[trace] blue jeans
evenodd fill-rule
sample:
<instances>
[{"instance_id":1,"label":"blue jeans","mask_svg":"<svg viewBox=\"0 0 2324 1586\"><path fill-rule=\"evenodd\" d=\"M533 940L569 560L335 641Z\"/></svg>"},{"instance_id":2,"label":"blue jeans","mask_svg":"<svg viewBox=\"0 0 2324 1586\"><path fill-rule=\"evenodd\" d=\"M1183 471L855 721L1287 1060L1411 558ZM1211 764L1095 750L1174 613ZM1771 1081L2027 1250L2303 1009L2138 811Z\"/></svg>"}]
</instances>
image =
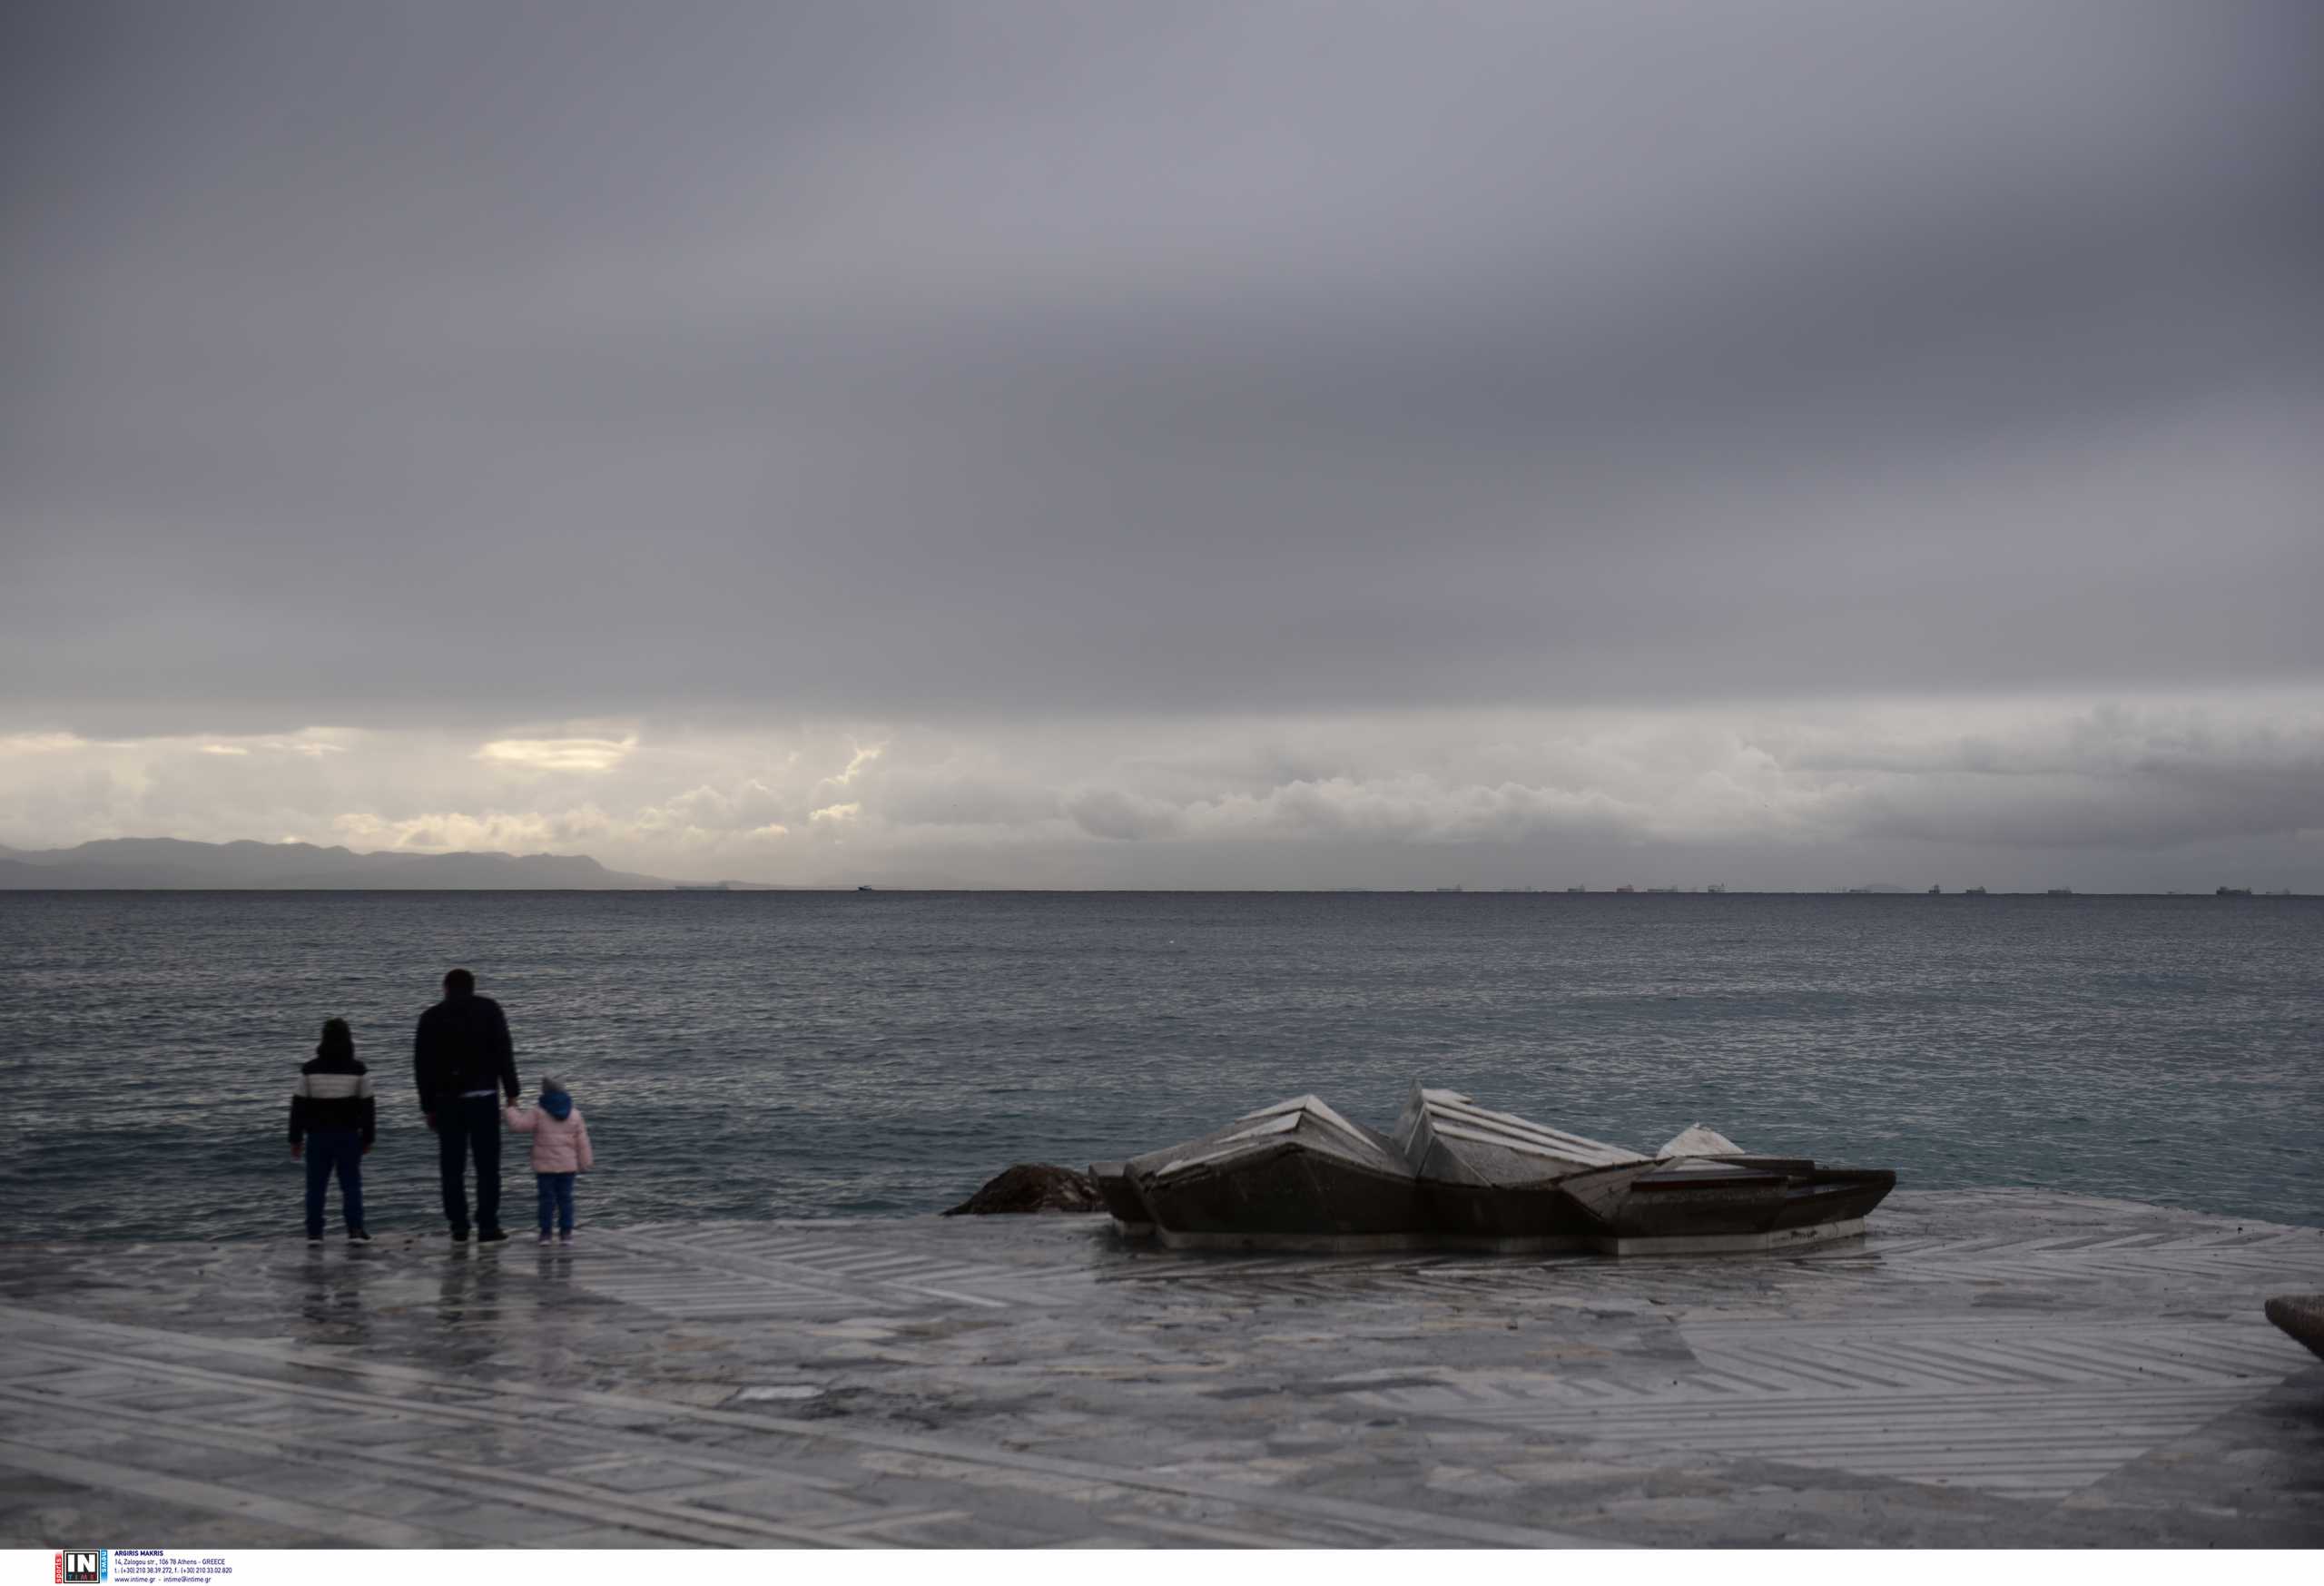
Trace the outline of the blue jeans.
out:
<instances>
[{"instance_id":1,"label":"blue jeans","mask_svg":"<svg viewBox=\"0 0 2324 1586\"><path fill-rule=\"evenodd\" d=\"M304 1140L307 1171L305 1209L306 1229L309 1237L319 1237L323 1234L327 1187L335 1170L340 1186L345 1223L350 1233L364 1226L360 1171L362 1149L359 1133L352 1130L310 1130Z\"/></svg>"},{"instance_id":2,"label":"blue jeans","mask_svg":"<svg viewBox=\"0 0 2324 1586\"><path fill-rule=\"evenodd\" d=\"M485 1229L497 1229L499 1223L500 1098L497 1092L488 1097L454 1098L434 1115L438 1142L443 1207L451 1229L465 1234L470 1226L464 1179L468 1159L472 1154L477 1170L477 1222Z\"/></svg>"},{"instance_id":3,"label":"blue jeans","mask_svg":"<svg viewBox=\"0 0 2324 1586\"><path fill-rule=\"evenodd\" d=\"M553 1212L559 1233L570 1234L574 1226L574 1187L576 1175L571 1172L537 1174L538 1198L538 1224L540 1232L545 1236L551 1230Z\"/></svg>"}]
</instances>

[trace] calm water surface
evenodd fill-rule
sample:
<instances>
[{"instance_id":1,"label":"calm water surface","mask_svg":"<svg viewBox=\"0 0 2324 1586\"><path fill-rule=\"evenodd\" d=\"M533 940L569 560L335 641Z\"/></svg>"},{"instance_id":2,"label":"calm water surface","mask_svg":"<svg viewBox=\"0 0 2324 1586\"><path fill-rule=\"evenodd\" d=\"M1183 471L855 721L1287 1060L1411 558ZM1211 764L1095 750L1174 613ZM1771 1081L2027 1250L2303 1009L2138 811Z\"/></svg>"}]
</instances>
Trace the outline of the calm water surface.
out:
<instances>
[{"instance_id":1,"label":"calm water surface","mask_svg":"<svg viewBox=\"0 0 2324 1586\"><path fill-rule=\"evenodd\" d=\"M289 1089L326 1016L345 1016L380 1083L381 1139L365 1171L374 1231L438 1227L432 1149L410 1092L410 1029L448 965L468 963L509 1011L528 1094L546 1070L564 1074L590 1120L601 1167L580 1186L583 1221L918 1213L942 1208L1011 1160L1091 1161L1165 1144L1305 1089L1384 1128L1415 1076L1579 1132L1643 1148L1700 1119L1753 1148L1897 1168L1905 1187L2034 1186L2324 1225L2324 902L2314 900L1755 896L629 893L0 893L0 1239L295 1234L302 1180L282 1138ZM519 1157L511 1184L524 1222L532 1193Z\"/></svg>"}]
</instances>

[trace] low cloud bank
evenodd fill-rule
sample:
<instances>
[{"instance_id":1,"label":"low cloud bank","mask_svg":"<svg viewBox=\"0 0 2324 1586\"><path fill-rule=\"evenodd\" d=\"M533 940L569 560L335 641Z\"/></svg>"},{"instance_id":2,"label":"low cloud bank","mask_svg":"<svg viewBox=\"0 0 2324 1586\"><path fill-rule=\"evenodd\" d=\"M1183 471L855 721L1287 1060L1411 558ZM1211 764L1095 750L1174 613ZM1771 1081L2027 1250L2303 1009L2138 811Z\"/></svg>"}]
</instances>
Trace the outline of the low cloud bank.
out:
<instances>
[{"instance_id":1,"label":"low cloud bank","mask_svg":"<svg viewBox=\"0 0 2324 1586\"><path fill-rule=\"evenodd\" d=\"M1640 713L1489 712L1055 723L654 724L533 737L341 732L98 740L44 726L0 734L0 842L32 848L123 834L300 840L405 851L585 852L625 870L770 881L1053 885L1400 885L1477 872L1512 882L1610 882L1619 868L1769 886L1825 886L1889 870L1915 877L1970 867L2126 890L2190 884L2225 854L2273 884L2324 888L2324 693L2294 691L2264 697L1788 706Z\"/></svg>"}]
</instances>

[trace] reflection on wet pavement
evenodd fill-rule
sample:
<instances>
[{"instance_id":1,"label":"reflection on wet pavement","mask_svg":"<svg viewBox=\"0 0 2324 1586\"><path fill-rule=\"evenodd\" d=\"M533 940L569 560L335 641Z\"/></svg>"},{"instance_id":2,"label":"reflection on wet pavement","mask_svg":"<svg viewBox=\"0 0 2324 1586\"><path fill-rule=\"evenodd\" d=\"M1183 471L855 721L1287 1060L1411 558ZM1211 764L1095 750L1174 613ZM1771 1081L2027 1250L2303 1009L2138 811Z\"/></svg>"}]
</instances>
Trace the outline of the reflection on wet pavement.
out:
<instances>
[{"instance_id":1,"label":"reflection on wet pavement","mask_svg":"<svg viewBox=\"0 0 2324 1586\"><path fill-rule=\"evenodd\" d=\"M230 1545L1012 1545L2000 1544L2320 1544L2324 1520L2309 1499L2324 1458L2324 1369L2261 1319L2266 1294L2324 1286L2324 1233L2064 1196L1902 1192L1865 1242L1791 1256L1619 1262L1586 1257L1187 1256L1122 1244L1101 1219L1063 1217L694 1225L603 1231L570 1247L387 1237L370 1246L270 1244L0 1246L0 1536L44 1546L60 1527ZM311 1502L317 1466L332 1473L330 1503Z\"/></svg>"}]
</instances>

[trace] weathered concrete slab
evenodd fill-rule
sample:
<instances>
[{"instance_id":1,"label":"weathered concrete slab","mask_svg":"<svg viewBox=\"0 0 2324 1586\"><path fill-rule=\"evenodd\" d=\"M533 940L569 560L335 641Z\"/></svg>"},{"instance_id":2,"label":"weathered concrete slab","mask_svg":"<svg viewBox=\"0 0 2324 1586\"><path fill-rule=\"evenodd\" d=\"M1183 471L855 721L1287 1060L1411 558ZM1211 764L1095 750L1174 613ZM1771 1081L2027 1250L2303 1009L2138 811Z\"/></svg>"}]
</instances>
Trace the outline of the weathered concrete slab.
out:
<instances>
[{"instance_id":1,"label":"weathered concrete slab","mask_svg":"<svg viewBox=\"0 0 2324 1586\"><path fill-rule=\"evenodd\" d=\"M72 1532L228 1545L863 1545L2324 1544L2324 1367L2263 1319L2267 1295L2324 1287L2324 1233L2073 1197L1999 1193L1896 1195L1864 1240L1813 1250L1701 1260L1445 1256L1222 1256L1126 1246L1095 1217L588 1229L575 1246L450 1246L439 1238L385 1238L367 1248L277 1244L0 1247L0 1542L31 1547Z\"/></svg>"}]
</instances>

